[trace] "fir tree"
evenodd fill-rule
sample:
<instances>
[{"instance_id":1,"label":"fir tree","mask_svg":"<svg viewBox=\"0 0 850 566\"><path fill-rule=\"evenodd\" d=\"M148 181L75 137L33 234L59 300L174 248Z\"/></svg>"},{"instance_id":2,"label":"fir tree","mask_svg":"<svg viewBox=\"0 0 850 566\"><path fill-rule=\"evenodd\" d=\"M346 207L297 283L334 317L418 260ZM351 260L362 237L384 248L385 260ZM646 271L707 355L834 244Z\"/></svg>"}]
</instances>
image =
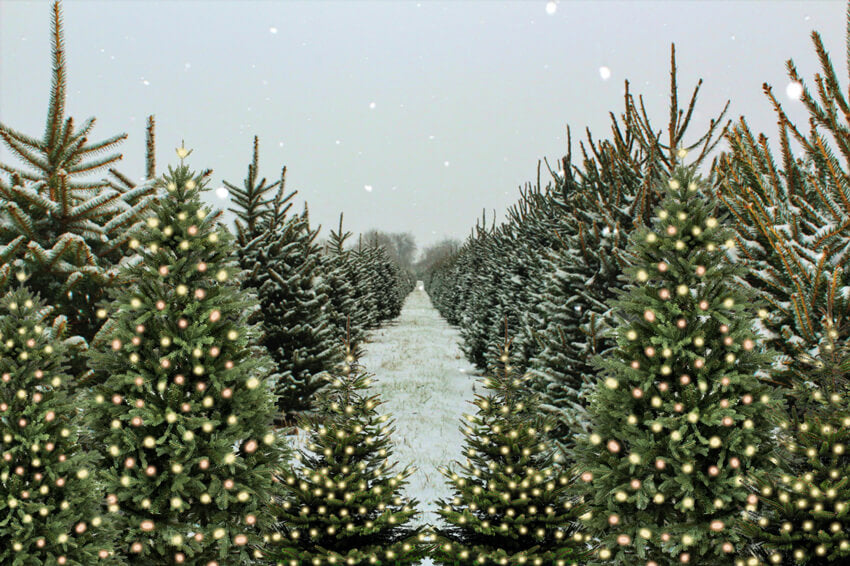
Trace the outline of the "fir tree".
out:
<instances>
[{"instance_id":1,"label":"fir tree","mask_svg":"<svg viewBox=\"0 0 850 566\"><path fill-rule=\"evenodd\" d=\"M0 563L11 566L52 565L84 566L99 564L120 564L112 549L114 533L109 517L101 515L103 499L94 482L94 473L98 464L95 455L78 449L79 423L75 417L74 400L68 393L73 380L67 369L67 361L81 346L79 338L67 338L67 322L64 316L53 317L53 310L22 287L4 294L0 301L0 449Z\"/></svg>"},{"instance_id":2,"label":"fir tree","mask_svg":"<svg viewBox=\"0 0 850 566\"><path fill-rule=\"evenodd\" d=\"M467 416L463 426L465 463L456 463L456 467L442 470L455 497L437 502L439 513L449 527L437 530L436 545L432 555L436 563L449 566L517 564L542 564L557 566L583 564L587 552L583 534L575 532L578 517L583 510L568 495L571 486L567 476L559 472L560 465L556 465L557 453L546 439L551 421L538 413L536 401L524 388L524 379L513 373L509 358L509 344L506 337L499 363L482 382L488 394L476 396L477 414Z\"/></svg>"},{"instance_id":3,"label":"fir tree","mask_svg":"<svg viewBox=\"0 0 850 566\"><path fill-rule=\"evenodd\" d=\"M821 566L850 561L850 542L848 538L850 506L850 456L847 452L850 436L850 345L846 340L846 328L840 332L834 323L827 323L829 330L820 347L818 358L806 356L795 364L795 373L791 382L795 406L789 420L783 423L783 455L781 468L766 471L757 483L764 505L758 521L751 524L748 533L756 540L762 542L766 561L771 564Z\"/></svg>"},{"instance_id":4,"label":"fir tree","mask_svg":"<svg viewBox=\"0 0 850 566\"><path fill-rule=\"evenodd\" d=\"M755 508L758 499L742 483L748 475L772 465L772 425L768 417L777 407L772 388L763 381L771 353L759 351L753 321L751 298L736 280L744 271L725 257L735 242L715 216L715 205L701 193L701 182L691 168L678 168L668 182L669 190L649 227L631 232L628 249L636 263L625 271L632 282L613 305L617 317L616 348L598 364L603 373L589 401L590 434L581 436L573 456L590 513L584 517L591 534L599 537L599 563L669 565L687 562L703 565L729 565L746 541L738 531L741 512Z\"/></svg>"},{"instance_id":5,"label":"fir tree","mask_svg":"<svg viewBox=\"0 0 850 566\"><path fill-rule=\"evenodd\" d=\"M241 267L247 271L242 286L257 293L261 308L257 316L264 329L262 342L276 364L275 380L279 411L285 420L291 420L296 413L311 409L312 396L323 383L317 376L338 364L336 330L331 324L333 309L329 296L330 292L323 278L323 266L319 249L315 242L318 231L310 228L308 214L287 216L295 191L285 195L285 166L282 171L280 180L270 184L259 178L258 140L255 136L253 158L242 188L225 182L233 197L235 207L230 210L236 214L237 252ZM273 197L269 194L276 186L277 190Z\"/></svg>"},{"instance_id":6,"label":"fir tree","mask_svg":"<svg viewBox=\"0 0 850 566\"><path fill-rule=\"evenodd\" d=\"M822 72L815 75L813 89L801 76L792 59L786 62L789 80L802 86L800 101L808 114L810 130L806 135L793 123L767 83L762 87L777 116L779 152L775 154L764 134L755 135L744 118L726 135L731 151L722 155L717 165L720 181L718 195L731 212L743 262L748 266L747 282L768 306L760 316L771 346L782 354L776 359L788 372L789 382L777 371L774 379L787 386L798 368L793 367L802 352L817 357L819 344L827 332L825 311L845 320L850 314L850 301L845 293L826 293L826 289L850 286L850 270L846 268L850 246L850 205L844 188L850 181L850 116L842 110L850 104L819 32L813 31L811 35ZM848 5L846 45L850 65L850 9ZM801 157L795 157L792 140L800 145Z\"/></svg>"},{"instance_id":7,"label":"fir tree","mask_svg":"<svg viewBox=\"0 0 850 566\"><path fill-rule=\"evenodd\" d=\"M91 341L104 322L101 302L107 289L120 284L118 277L118 264L126 254L126 245L139 225L140 216L151 203L153 192L150 182L136 186L114 169L109 169L116 180L81 180L115 163L123 156L111 152L127 135L117 135L100 142L90 143L89 138L95 119L91 117L77 130L73 118L65 118L66 92L66 66L60 4L57 0L52 7L52 84L45 131L41 139L31 137L0 124L0 139L30 170L0 164L0 168L11 175L9 182L0 179L0 246L24 239L11 261L13 270L25 277L25 285L67 317L71 333ZM153 176L153 120L151 116L148 128L148 175Z\"/></svg>"},{"instance_id":8,"label":"fir tree","mask_svg":"<svg viewBox=\"0 0 850 566\"><path fill-rule=\"evenodd\" d=\"M343 232L343 216L341 213L338 230L329 232L329 250L325 258L324 269L328 285L332 291L329 298L333 306L333 326L339 329L338 335L340 339L349 336L351 348L356 352L358 346L364 338L364 328L359 322L363 317L356 299L356 291L352 281L352 258L350 250L345 250L345 242L351 236L351 232Z\"/></svg>"},{"instance_id":9,"label":"fir tree","mask_svg":"<svg viewBox=\"0 0 850 566\"><path fill-rule=\"evenodd\" d=\"M265 314L265 338L263 342L277 365L278 379L275 392L279 397L278 408L288 422L298 413L312 410L313 396L324 384L322 374L334 370L340 361L339 349L330 322L328 290L323 279L320 251L315 242L318 230L311 229L306 211L301 215L293 216L284 222L261 251L259 258L267 273L257 290Z\"/></svg>"},{"instance_id":10,"label":"fir tree","mask_svg":"<svg viewBox=\"0 0 850 566\"><path fill-rule=\"evenodd\" d=\"M88 412L91 425L106 460L101 478L112 510L120 512L118 549L134 563L156 565L189 564L199 566L261 563L259 545L273 518L268 507L276 488L272 478L285 454L285 446L273 430L274 401L267 376L272 363L257 344L258 329L246 320L256 305L240 290L231 234L219 222L220 212L205 209L200 198L210 171L197 176L182 162L189 152L182 147L177 150L182 163L156 182L165 194L147 217L147 230L130 244L140 255L140 261L128 268L127 278L135 283L116 295L110 323L104 329L104 347L90 352L90 364L108 374L104 383L94 388Z\"/></svg>"},{"instance_id":11,"label":"fir tree","mask_svg":"<svg viewBox=\"0 0 850 566\"><path fill-rule=\"evenodd\" d=\"M378 415L379 396L367 392L374 380L357 362L350 349L346 347L347 356L342 371L334 374L331 382L323 392L314 424L303 424L310 429L308 451L300 451L300 465L290 470L279 479L286 492L278 509L280 522L279 532L271 537L276 546L270 555L282 566L297 566L305 564L362 564L395 565L416 564L426 555L428 550L422 528L407 525L418 516L417 501L403 496L402 490L413 471L409 466L393 474L391 435L392 425L388 415Z\"/></svg>"}]
</instances>

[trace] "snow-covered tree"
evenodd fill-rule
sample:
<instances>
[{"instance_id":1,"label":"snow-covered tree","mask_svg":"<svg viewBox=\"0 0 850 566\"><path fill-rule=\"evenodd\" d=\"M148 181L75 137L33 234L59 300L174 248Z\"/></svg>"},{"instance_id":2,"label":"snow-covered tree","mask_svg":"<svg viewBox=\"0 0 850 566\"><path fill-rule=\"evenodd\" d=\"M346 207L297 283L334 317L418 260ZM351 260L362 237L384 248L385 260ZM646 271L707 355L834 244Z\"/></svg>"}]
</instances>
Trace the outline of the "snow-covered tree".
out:
<instances>
[{"instance_id":1,"label":"snow-covered tree","mask_svg":"<svg viewBox=\"0 0 850 566\"><path fill-rule=\"evenodd\" d=\"M115 179L83 180L121 160L121 154L109 153L128 136L121 134L93 144L89 139L95 120L90 118L78 129L72 117L65 118L67 82L65 51L60 4L57 0L52 7L52 82L45 131L40 140L0 124L0 138L11 152L27 165L28 170L0 163L0 169L10 174L9 180L0 179L0 246L14 245L16 251L10 258L12 271L21 277L25 285L68 319L70 333L91 341L105 321L101 304L108 289L120 284L118 266L129 250L126 245L140 224L140 217L151 203L153 190L150 182L136 186L114 169L109 169ZM153 177L153 117L148 122L148 178Z\"/></svg>"}]
</instances>

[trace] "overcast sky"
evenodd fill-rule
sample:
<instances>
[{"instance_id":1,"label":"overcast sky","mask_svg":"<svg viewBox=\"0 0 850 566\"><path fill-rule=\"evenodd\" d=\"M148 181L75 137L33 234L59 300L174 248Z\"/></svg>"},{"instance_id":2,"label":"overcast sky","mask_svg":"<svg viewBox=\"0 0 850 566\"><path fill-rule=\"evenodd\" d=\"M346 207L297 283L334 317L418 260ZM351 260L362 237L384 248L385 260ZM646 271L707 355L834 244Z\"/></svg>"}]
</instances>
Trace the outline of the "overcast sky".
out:
<instances>
[{"instance_id":1,"label":"overcast sky","mask_svg":"<svg viewBox=\"0 0 850 566\"><path fill-rule=\"evenodd\" d=\"M137 179L144 172L144 124L149 113L157 118L157 171L177 162L174 150L183 138L192 152L190 166L214 169L213 188L224 179L241 185L250 159L253 135L260 136L260 174L276 180L283 164L287 166L287 186L309 203L313 221L332 228L343 210L349 230L411 231L421 247L447 237L466 237L484 207L501 213L518 198L517 187L535 178L538 159L564 156L566 124L573 129L574 144L587 126L597 139L609 136L611 111L622 113L624 78L644 97L657 130L667 125L670 43L676 42L681 100L687 100L700 76L704 81L689 142L703 132L709 120L731 99L730 118L745 115L753 128L776 139L775 117L760 85L772 83L792 116L806 125L801 103L786 97L785 61L790 57L809 81L819 69L810 38L813 28L821 32L841 78L846 80L844 1L685 2L473 1L288 1L63 1L69 86L68 111L78 122L96 115L91 141L128 132L119 169ZM39 138L43 132L50 81L50 1L0 0L0 122ZM207 198L224 209L228 203L210 192ZM10 163L12 155L3 147L0 160Z\"/></svg>"}]
</instances>

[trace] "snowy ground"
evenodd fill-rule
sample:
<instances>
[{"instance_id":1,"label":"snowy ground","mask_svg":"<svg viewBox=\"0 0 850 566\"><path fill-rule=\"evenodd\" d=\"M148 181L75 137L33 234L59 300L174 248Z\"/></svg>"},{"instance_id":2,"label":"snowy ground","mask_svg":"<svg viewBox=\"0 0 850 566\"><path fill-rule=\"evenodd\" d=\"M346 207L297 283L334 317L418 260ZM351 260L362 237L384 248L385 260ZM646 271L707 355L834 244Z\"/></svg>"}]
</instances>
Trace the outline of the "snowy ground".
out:
<instances>
[{"instance_id":1,"label":"snowy ground","mask_svg":"<svg viewBox=\"0 0 850 566\"><path fill-rule=\"evenodd\" d=\"M394 418L396 431L393 436L395 447L394 458L401 466L411 464L418 469L410 478L406 494L419 500L423 512L422 522L438 523L434 501L450 494L438 469L460 457L463 437L459 429L460 419L464 413L474 412L472 386L475 379L474 368L465 360L458 346L459 333L442 319L423 290L418 287L408 297L399 318L369 335L361 363L367 371L375 375L376 383L374 387L384 402L381 409ZM432 565L431 559L426 559L421 565Z\"/></svg>"}]
</instances>

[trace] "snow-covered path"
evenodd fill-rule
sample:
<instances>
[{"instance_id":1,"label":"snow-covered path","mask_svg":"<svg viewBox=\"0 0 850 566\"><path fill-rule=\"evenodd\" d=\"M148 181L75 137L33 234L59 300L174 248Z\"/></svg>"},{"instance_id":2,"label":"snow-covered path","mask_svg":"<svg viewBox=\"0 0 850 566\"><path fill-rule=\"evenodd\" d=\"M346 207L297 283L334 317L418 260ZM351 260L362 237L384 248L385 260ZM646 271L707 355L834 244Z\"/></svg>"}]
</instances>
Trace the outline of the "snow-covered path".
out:
<instances>
[{"instance_id":1,"label":"snow-covered path","mask_svg":"<svg viewBox=\"0 0 850 566\"><path fill-rule=\"evenodd\" d=\"M447 324L432 305L427 294L418 286L407 298L400 317L387 325L370 333L361 364L377 381L374 387L384 403L380 408L383 414L391 414L395 421L394 458L401 466L411 464L418 468L407 487L407 494L419 500L424 522L438 523L434 501L450 494L438 468L460 458L463 436L459 429L462 414L472 412L474 369L465 359L458 346L458 331ZM432 564L429 559L422 562L422 566Z\"/></svg>"}]
</instances>

